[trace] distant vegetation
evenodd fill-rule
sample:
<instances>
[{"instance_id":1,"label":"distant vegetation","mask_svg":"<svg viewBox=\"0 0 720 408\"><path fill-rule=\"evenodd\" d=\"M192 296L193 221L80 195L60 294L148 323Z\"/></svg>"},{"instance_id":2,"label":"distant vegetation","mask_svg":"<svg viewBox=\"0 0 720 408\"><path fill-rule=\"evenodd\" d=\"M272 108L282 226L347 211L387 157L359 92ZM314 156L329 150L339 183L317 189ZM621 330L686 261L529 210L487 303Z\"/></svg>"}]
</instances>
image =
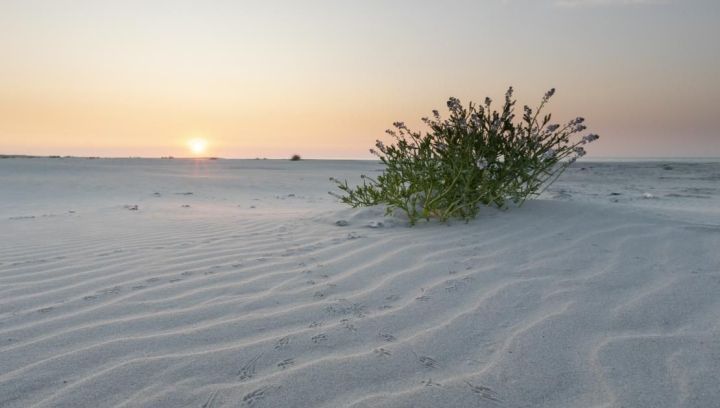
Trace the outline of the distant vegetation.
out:
<instances>
[{"instance_id":1,"label":"distant vegetation","mask_svg":"<svg viewBox=\"0 0 720 408\"><path fill-rule=\"evenodd\" d=\"M301 160L301 156L296 154L295 154L289 159L292 161L299 161Z\"/></svg>"},{"instance_id":2,"label":"distant vegetation","mask_svg":"<svg viewBox=\"0 0 720 408\"><path fill-rule=\"evenodd\" d=\"M444 120L436 109L430 117L421 118L430 130L424 133L411 131L403 122L393 123L395 130L386 131L396 140L389 146L377 140L376 149L369 150L386 165L383 173L376 178L362 175L362 185L351 187L347 182L331 178L345 195L332 194L353 207L385 204L388 214L397 209L407 214L412 225L420 218L436 218L445 221L451 218L471 219L477 215L480 205L493 205L504 208L508 200L521 206L528 197L540 194L549 185L572 163L586 154L583 146L598 139L597 135L591 133L576 139L576 134L585 131L584 118L578 117L563 125L551 123L551 114L541 115L542 110L556 91L547 91L536 111L524 105L522 119L515 123L513 89L509 87L501 111L492 110L492 99L486 98L483 105L469 103L466 109L457 98L450 98L447 103L450 116Z\"/></svg>"}]
</instances>

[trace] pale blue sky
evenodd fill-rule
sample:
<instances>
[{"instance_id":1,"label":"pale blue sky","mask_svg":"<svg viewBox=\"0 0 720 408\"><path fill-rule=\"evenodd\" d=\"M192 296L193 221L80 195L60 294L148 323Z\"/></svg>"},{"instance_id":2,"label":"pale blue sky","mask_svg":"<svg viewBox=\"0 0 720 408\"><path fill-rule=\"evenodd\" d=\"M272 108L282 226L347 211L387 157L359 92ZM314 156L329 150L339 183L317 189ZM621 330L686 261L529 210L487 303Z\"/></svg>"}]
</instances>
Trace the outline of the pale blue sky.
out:
<instances>
[{"instance_id":1,"label":"pale blue sky","mask_svg":"<svg viewBox=\"0 0 720 408\"><path fill-rule=\"evenodd\" d=\"M0 1L0 153L131 155L183 155L186 138L205 137L213 154L226 157L284 156L297 152L309 157L367 157L367 150L392 122L399 119L418 126L420 117L443 105L448 96L479 101L489 94L499 100L508 84L515 86L520 104L535 104L548 87L559 89L550 109L559 120L585 115L591 130L603 136L589 153L598 156L720 156L720 133L715 123L720 114L720 1L693 0L486 0L464 1L222 1Z\"/></svg>"}]
</instances>

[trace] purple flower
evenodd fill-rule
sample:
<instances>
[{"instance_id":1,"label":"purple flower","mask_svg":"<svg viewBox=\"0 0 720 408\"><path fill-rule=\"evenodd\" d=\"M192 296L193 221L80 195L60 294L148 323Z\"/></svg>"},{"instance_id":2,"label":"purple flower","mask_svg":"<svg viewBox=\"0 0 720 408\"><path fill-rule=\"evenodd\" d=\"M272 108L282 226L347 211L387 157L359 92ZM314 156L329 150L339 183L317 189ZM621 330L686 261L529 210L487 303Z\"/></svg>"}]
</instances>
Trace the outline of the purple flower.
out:
<instances>
[{"instance_id":1,"label":"purple flower","mask_svg":"<svg viewBox=\"0 0 720 408\"><path fill-rule=\"evenodd\" d=\"M556 92L555 88L551 88L549 91L548 90L544 96L544 101L546 101L550 99L555 93Z\"/></svg>"},{"instance_id":2,"label":"purple flower","mask_svg":"<svg viewBox=\"0 0 720 408\"><path fill-rule=\"evenodd\" d=\"M510 87L509 87L505 95L506 100L510 100L512 97L514 90L512 86Z\"/></svg>"},{"instance_id":3,"label":"purple flower","mask_svg":"<svg viewBox=\"0 0 720 408\"><path fill-rule=\"evenodd\" d=\"M460 100L454 97L450 97L447 103L448 108L452 111L455 111L461 109L461 105Z\"/></svg>"},{"instance_id":4,"label":"purple flower","mask_svg":"<svg viewBox=\"0 0 720 408\"><path fill-rule=\"evenodd\" d=\"M542 154L542 158L548 160L546 159L551 159L555 157L556 155L556 150L551 148Z\"/></svg>"},{"instance_id":5,"label":"purple flower","mask_svg":"<svg viewBox=\"0 0 720 408\"><path fill-rule=\"evenodd\" d=\"M558 124L551 124L547 126L547 131L551 133L552 133L559 129L560 127L560 125Z\"/></svg>"},{"instance_id":6,"label":"purple flower","mask_svg":"<svg viewBox=\"0 0 720 408\"><path fill-rule=\"evenodd\" d=\"M590 143L600 138L599 137L597 134L589 134L585 136L584 136L582 140L582 142L583 144L588 143Z\"/></svg>"}]
</instances>

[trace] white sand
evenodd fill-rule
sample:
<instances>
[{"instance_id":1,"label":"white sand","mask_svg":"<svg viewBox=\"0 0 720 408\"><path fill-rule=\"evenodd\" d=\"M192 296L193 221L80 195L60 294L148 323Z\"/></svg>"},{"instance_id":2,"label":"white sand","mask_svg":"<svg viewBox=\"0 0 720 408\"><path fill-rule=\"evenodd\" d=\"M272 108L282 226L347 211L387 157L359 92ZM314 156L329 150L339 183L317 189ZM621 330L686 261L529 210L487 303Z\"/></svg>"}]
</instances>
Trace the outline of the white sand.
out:
<instances>
[{"instance_id":1,"label":"white sand","mask_svg":"<svg viewBox=\"0 0 720 408\"><path fill-rule=\"evenodd\" d=\"M328 195L330 175L342 178L376 171L380 166L369 162L0 159L0 407L542 407L718 407L720 399L720 164L678 163L665 170L660 163L578 163L543 198L506 212L486 208L472 223L404 225L402 219L383 219L381 209L348 210ZM382 228L368 228L370 222L383 222Z\"/></svg>"}]
</instances>

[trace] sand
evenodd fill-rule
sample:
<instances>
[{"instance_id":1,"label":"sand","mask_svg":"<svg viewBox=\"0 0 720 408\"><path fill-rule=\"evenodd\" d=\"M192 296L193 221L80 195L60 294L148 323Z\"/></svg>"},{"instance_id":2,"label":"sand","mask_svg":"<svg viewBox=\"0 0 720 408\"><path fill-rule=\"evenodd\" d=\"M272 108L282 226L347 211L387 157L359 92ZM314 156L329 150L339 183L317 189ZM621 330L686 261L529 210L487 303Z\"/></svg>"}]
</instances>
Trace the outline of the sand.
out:
<instances>
[{"instance_id":1,"label":"sand","mask_svg":"<svg viewBox=\"0 0 720 408\"><path fill-rule=\"evenodd\" d=\"M720 163L683 162L576 163L542 198L506 211L485 208L473 222L423 223L411 229L401 217L384 217L382 208L349 210L327 194L330 176L355 180L360 173L374 174L380 165L361 161L4 159L0 161L0 407L551 407L716 407L720 394Z\"/></svg>"}]
</instances>

